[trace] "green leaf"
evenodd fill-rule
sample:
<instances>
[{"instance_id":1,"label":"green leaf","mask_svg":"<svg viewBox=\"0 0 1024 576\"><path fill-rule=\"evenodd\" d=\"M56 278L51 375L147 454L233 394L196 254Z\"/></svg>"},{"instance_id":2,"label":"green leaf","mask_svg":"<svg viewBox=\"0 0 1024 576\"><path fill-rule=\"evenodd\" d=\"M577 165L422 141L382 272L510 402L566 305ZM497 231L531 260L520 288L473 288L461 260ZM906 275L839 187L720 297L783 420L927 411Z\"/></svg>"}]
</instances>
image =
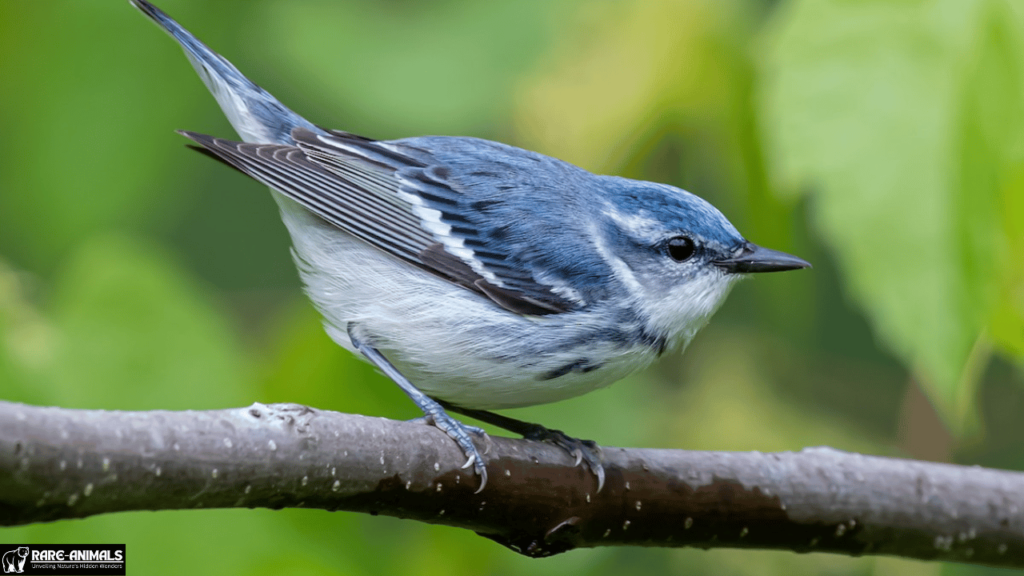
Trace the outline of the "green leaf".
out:
<instances>
[{"instance_id":1,"label":"green leaf","mask_svg":"<svg viewBox=\"0 0 1024 576\"><path fill-rule=\"evenodd\" d=\"M927 393L956 432L966 433L973 414L974 387L987 353L989 336L1008 353L1021 337L1020 264L1005 256L1021 238L1019 212L1006 211L1007 194L1020 190L1007 179L1021 154L1022 78L1021 20L1007 17L1011 7L1002 0L960 0L861 2L797 0L779 14L766 58L764 102L768 136L777 176L793 190L809 194L817 227L836 255L849 293L868 315L880 339L924 382ZM1017 280L1016 304L1006 283Z\"/></svg>"}]
</instances>

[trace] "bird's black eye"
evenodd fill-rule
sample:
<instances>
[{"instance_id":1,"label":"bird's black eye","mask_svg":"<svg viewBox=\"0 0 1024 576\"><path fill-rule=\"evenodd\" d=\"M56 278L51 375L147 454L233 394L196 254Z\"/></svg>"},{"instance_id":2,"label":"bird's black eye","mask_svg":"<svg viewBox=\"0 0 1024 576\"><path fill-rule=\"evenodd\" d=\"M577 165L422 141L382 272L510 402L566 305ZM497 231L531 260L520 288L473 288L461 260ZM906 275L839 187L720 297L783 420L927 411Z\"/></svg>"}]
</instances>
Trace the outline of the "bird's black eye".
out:
<instances>
[{"instance_id":1,"label":"bird's black eye","mask_svg":"<svg viewBox=\"0 0 1024 576\"><path fill-rule=\"evenodd\" d=\"M695 254L696 248L695 244L692 239L684 236L678 236L670 239L667 244L668 255L677 262L682 262L688 260Z\"/></svg>"}]
</instances>

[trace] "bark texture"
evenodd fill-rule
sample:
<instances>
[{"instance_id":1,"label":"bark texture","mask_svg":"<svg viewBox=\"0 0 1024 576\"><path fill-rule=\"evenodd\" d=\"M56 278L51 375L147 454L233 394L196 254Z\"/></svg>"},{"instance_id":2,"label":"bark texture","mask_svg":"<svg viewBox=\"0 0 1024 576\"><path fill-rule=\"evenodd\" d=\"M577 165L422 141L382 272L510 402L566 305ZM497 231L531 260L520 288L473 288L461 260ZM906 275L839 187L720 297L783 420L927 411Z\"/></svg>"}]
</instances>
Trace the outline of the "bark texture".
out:
<instances>
[{"instance_id":1,"label":"bark texture","mask_svg":"<svg viewBox=\"0 0 1024 576\"><path fill-rule=\"evenodd\" d=\"M302 507L381 514L470 529L527 556L547 556L575 548L622 545L763 548L848 554L879 554L1024 568L1024 473L851 454L827 448L809 448L796 453L745 453L603 448L608 482L599 494L594 476L555 446L494 436L485 448L490 480L481 494L474 494L480 480L462 468L463 455L448 437L429 425L323 411L299 405L259 405L229 410L125 412L52 408L0 402L0 526L52 521L117 511L239 507Z\"/></svg>"}]
</instances>

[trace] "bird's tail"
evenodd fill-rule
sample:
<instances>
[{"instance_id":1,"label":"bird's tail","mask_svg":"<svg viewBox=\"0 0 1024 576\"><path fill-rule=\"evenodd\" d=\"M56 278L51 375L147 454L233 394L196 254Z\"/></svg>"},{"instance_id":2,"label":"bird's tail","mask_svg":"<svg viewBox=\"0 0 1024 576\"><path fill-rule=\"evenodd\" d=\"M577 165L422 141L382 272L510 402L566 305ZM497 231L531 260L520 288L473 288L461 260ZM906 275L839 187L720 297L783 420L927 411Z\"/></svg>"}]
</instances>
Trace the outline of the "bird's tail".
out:
<instances>
[{"instance_id":1,"label":"bird's tail","mask_svg":"<svg viewBox=\"0 0 1024 576\"><path fill-rule=\"evenodd\" d=\"M317 132L321 130L283 105L267 92L241 74L230 62L210 49L166 14L146 0L129 0L132 4L166 31L181 45L196 71L216 99L231 124L245 142L294 144L290 135L293 128L303 127Z\"/></svg>"}]
</instances>

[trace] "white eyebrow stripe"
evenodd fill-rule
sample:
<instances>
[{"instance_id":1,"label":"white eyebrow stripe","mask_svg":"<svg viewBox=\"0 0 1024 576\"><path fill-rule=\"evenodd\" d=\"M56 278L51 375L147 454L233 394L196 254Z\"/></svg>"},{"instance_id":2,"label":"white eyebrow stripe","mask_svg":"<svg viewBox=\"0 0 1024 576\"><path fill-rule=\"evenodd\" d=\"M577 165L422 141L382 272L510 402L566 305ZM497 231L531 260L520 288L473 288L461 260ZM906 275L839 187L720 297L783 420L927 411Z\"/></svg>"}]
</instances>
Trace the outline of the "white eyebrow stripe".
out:
<instances>
[{"instance_id":1,"label":"white eyebrow stripe","mask_svg":"<svg viewBox=\"0 0 1024 576\"><path fill-rule=\"evenodd\" d=\"M653 239L661 235L664 229L664 225L656 219L644 216L640 214L624 214L609 203L605 203L604 209L602 213L615 223L620 229L634 237L644 239Z\"/></svg>"}]
</instances>

